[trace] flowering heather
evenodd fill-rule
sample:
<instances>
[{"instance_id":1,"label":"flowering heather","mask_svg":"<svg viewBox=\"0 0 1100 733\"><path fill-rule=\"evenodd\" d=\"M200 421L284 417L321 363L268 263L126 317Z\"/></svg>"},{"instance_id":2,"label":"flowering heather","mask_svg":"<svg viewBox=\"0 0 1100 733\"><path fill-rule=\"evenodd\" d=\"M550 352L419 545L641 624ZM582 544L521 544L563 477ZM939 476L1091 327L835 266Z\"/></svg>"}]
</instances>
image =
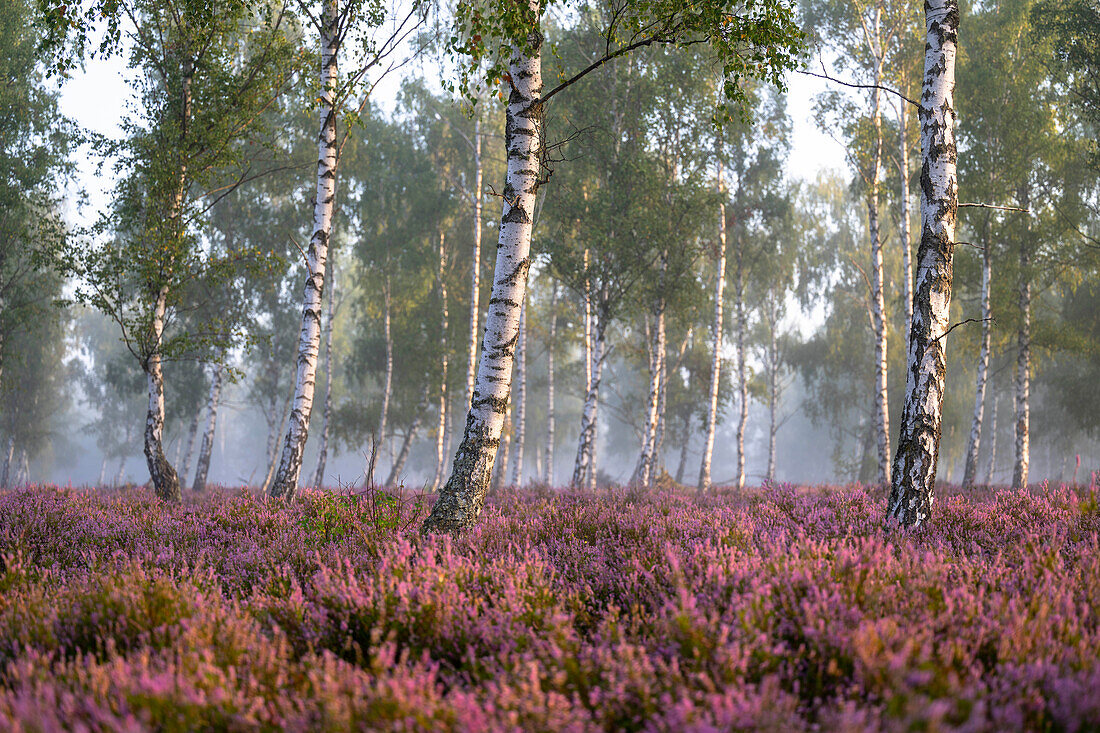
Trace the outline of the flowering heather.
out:
<instances>
[{"instance_id":1,"label":"flowering heather","mask_svg":"<svg viewBox=\"0 0 1100 733\"><path fill-rule=\"evenodd\" d=\"M797 490L779 486L750 495L697 498L684 494L522 492L496 496L477 529L457 540L418 537L414 518L378 501L307 492L295 506L281 507L244 492L218 491L183 506L164 505L142 491L103 493L36 487L0 495L0 727L30 730L343 730L351 728L397 730L1097 730L1100 726L1100 513L1090 490L1066 488L950 497L938 504L931 527L918 532L882 531L883 499L858 488Z\"/></svg>"}]
</instances>

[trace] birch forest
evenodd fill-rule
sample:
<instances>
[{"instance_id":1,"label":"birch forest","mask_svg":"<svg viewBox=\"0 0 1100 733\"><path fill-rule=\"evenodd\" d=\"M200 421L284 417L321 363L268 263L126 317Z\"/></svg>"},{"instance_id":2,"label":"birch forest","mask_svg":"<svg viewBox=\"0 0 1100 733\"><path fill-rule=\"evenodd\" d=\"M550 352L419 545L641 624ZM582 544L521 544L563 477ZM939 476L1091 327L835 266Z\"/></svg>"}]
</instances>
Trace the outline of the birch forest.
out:
<instances>
[{"instance_id":1,"label":"birch forest","mask_svg":"<svg viewBox=\"0 0 1100 733\"><path fill-rule=\"evenodd\" d=\"M1100 713L1090 694L1100 677L1100 511L1100 7L1095 0L452 0L0 0L0 726L17 729L786 730L1096 730Z\"/></svg>"}]
</instances>

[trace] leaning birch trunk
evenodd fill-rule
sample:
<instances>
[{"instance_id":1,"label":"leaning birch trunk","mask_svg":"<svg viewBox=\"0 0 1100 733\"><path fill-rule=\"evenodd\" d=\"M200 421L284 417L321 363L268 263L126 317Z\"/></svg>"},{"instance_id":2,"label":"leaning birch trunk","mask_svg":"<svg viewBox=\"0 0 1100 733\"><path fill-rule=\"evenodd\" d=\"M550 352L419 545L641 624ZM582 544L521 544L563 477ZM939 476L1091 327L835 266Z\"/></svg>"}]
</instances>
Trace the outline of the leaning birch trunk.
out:
<instances>
[{"instance_id":1,"label":"leaning birch trunk","mask_svg":"<svg viewBox=\"0 0 1100 733\"><path fill-rule=\"evenodd\" d=\"M704 441L698 484L698 489L701 493L711 489L711 465L718 412L718 398L720 381L722 336L723 332L723 317L726 259L726 223L724 193L722 182L722 165L719 159L717 173L717 185L719 196L718 248L716 270L716 280L714 300L714 313L711 330L711 373L705 422Z\"/></svg>"},{"instance_id":2,"label":"leaning birch trunk","mask_svg":"<svg viewBox=\"0 0 1100 733\"><path fill-rule=\"evenodd\" d=\"M148 406L144 437L144 451L156 495L164 501L179 502L182 497L178 475L165 456L163 448L163 435L165 416L164 380L160 350L167 304L168 287L164 286L159 289L155 302L150 328L151 353L147 358L144 365L147 378L148 392Z\"/></svg>"},{"instance_id":3,"label":"leaning birch trunk","mask_svg":"<svg viewBox=\"0 0 1100 733\"><path fill-rule=\"evenodd\" d=\"M534 208L541 160L542 122L541 32L537 26L531 29L526 45L516 49L509 63L511 92L506 112L507 177L503 192L503 206L490 307L487 314L478 372L463 436L454 460L452 473L423 526L423 531L455 533L473 524L480 515L488 489L507 406L520 313L526 290ZM530 5L534 18L539 18L539 0L531 0Z\"/></svg>"},{"instance_id":4,"label":"leaning birch trunk","mask_svg":"<svg viewBox=\"0 0 1100 733\"><path fill-rule=\"evenodd\" d=\"M516 396L514 461L510 485L514 487L522 487L525 440L525 428L527 385L526 353L527 337L527 320L526 303L522 303L519 330L517 341L516 366L517 392Z\"/></svg>"},{"instance_id":5,"label":"leaning birch trunk","mask_svg":"<svg viewBox=\"0 0 1100 733\"><path fill-rule=\"evenodd\" d=\"M221 389L223 374L223 369L219 366L214 366L207 408L207 423L202 438L199 456L192 490L196 492L204 491L211 461Z\"/></svg>"},{"instance_id":6,"label":"leaning birch trunk","mask_svg":"<svg viewBox=\"0 0 1100 733\"><path fill-rule=\"evenodd\" d=\"M975 483L978 466L978 456L980 447L988 370L991 346L991 259L990 250L992 246L990 231L990 220L987 215L985 228L986 232L982 258L982 339L978 364L975 400L971 430L969 436L962 485L967 488Z\"/></svg>"},{"instance_id":7,"label":"leaning birch trunk","mask_svg":"<svg viewBox=\"0 0 1100 733\"><path fill-rule=\"evenodd\" d=\"M899 101L900 151L900 182L901 188L900 201L901 209L900 234L902 246L903 265L904 333L908 333L913 309L913 280L910 235L910 207L908 127L909 111L907 102Z\"/></svg>"},{"instance_id":8,"label":"leaning birch trunk","mask_svg":"<svg viewBox=\"0 0 1100 733\"><path fill-rule=\"evenodd\" d=\"M337 57L339 41L337 0L325 0L321 30L320 119L318 142L318 157L312 233L306 260L308 271L303 298L302 322L299 340L295 389L288 429L275 479L270 488L271 497L291 500L296 495L312 409L321 332L321 314L326 262L333 217L337 159L336 126Z\"/></svg>"},{"instance_id":9,"label":"leaning birch trunk","mask_svg":"<svg viewBox=\"0 0 1100 733\"><path fill-rule=\"evenodd\" d=\"M957 151L954 128L956 114L953 104L959 18L958 0L926 0L925 11L927 30L923 89L919 113L922 145L921 204L922 231L917 256L917 272L913 315L908 344L906 396L887 509L887 519L912 528L928 521L934 499L934 485L940 443L946 368L944 337L948 329L953 266L953 252L958 204L957 173Z\"/></svg>"},{"instance_id":10,"label":"leaning birch trunk","mask_svg":"<svg viewBox=\"0 0 1100 733\"><path fill-rule=\"evenodd\" d=\"M996 461L997 433L997 406L998 402L995 394L990 386L991 393L990 400L992 404L992 411L990 423L989 438L990 449L985 481L986 486L992 485Z\"/></svg>"},{"instance_id":11,"label":"leaning birch trunk","mask_svg":"<svg viewBox=\"0 0 1100 733\"><path fill-rule=\"evenodd\" d=\"M554 386L555 375L554 352L556 339L557 317L557 305L558 289L556 281L552 286L550 306L550 320L547 347L547 431L544 480L549 487L554 487L554 454L555 432L555 409Z\"/></svg>"},{"instance_id":12,"label":"leaning birch trunk","mask_svg":"<svg viewBox=\"0 0 1100 733\"><path fill-rule=\"evenodd\" d=\"M397 487L409 455L412 441L418 429L422 419L422 406L417 406L417 414L405 435L399 452L388 477L385 484L386 487Z\"/></svg>"},{"instance_id":13,"label":"leaning birch trunk","mask_svg":"<svg viewBox=\"0 0 1100 733\"><path fill-rule=\"evenodd\" d=\"M198 431L198 427L200 415L197 411L193 416L188 431L188 435L186 451L181 465L179 475L181 486L186 485L188 473L194 454L194 449Z\"/></svg>"},{"instance_id":14,"label":"leaning birch trunk","mask_svg":"<svg viewBox=\"0 0 1100 733\"><path fill-rule=\"evenodd\" d=\"M327 460L331 418L332 412L332 386L333 376L332 353L333 325L335 306L335 263L334 258L329 264L329 276L325 322L325 393L322 417L322 427L319 440L317 465L312 483L314 487L321 488L324 484L325 472Z\"/></svg>"},{"instance_id":15,"label":"leaning birch trunk","mask_svg":"<svg viewBox=\"0 0 1100 733\"><path fill-rule=\"evenodd\" d=\"M1030 453L1029 424L1030 354L1030 226L1024 228L1019 251L1019 263L1020 271L1017 292L1020 319L1017 337L1017 363L1016 367L1014 411L1015 435L1015 455L1012 484L1013 488L1025 488L1028 484ZM1019 193L1020 208L1028 209L1031 200L1026 183Z\"/></svg>"},{"instance_id":16,"label":"leaning birch trunk","mask_svg":"<svg viewBox=\"0 0 1100 733\"><path fill-rule=\"evenodd\" d=\"M480 109L475 118L474 143L474 169L473 212L473 242L471 254L471 291L469 305L469 317L467 351L467 364L465 406L468 410L471 406L475 386L480 308L479 303L480 277L480 258L482 227L482 203L483 173L480 126Z\"/></svg>"},{"instance_id":17,"label":"leaning birch trunk","mask_svg":"<svg viewBox=\"0 0 1100 733\"><path fill-rule=\"evenodd\" d=\"M739 237L736 252L735 308L736 326L735 332L738 379L739 412L736 433L737 460L734 486L739 489L745 487L745 440L748 412L748 383L745 340L747 328L744 301L744 246L743 239Z\"/></svg>"},{"instance_id":18,"label":"leaning birch trunk","mask_svg":"<svg viewBox=\"0 0 1100 733\"><path fill-rule=\"evenodd\" d=\"M872 91L872 122L874 133L871 168L868 178L869 190L867 195L868 221L871 243L871 297L875 345L875 421L877 456L877 483L881 486L886 486L890 478L890 463L891 459L889 429L888 394L887 333L884 292L883 254L879 222L879 181L881 165L882 134L881 127L881 94L879 88L882 75L882 57L876 59L874 75L875 87ZM882 5L877 5L875 12L875 35L877 39Z\"/></svg>"},{"instance_id":19,"label":"leaning birch trunk","mask_svg":"<svg viewBox=\"0 0 1100 733\"><path fill-rule=\"evenodd\" d=\"M385 353L385 367L382 391L382 401L377 439L388 447L387 454L391 466L393 465L394 459L392 448L392 441L387 440L387 426L394 368L394 352L391 329L391 299L389 277L386 276L383 288L383 333Z\"/></svg>"},{"instance_id":20,"label":"leaning birch trunk","mask_svg":"<svg viewBox=\"0 0 1100 733\"><path fill-rule=\"evenodd\" d=\"M441 360L441 370L438 407L438 420L436 440L436 468L431 485L431 491L435 492L439 488L446 465L445 447L447 438L448 402L447 382L448 378L448 356L447 333L449 328L446 280L446 255L444 233L441 229L439 233L439 265L437 279L441 302L441 318L440 322L441 334L440 342Z\"/></svg>"}]
</instances>

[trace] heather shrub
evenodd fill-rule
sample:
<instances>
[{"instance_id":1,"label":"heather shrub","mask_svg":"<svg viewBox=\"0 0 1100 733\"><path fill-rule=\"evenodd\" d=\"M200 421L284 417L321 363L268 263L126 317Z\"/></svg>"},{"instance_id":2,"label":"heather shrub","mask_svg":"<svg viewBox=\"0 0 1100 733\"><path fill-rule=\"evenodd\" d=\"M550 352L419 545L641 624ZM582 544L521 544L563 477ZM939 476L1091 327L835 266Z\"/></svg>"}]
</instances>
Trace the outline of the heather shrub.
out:
<instances>
[{"instance_id":1,"label":"heather shrub","mask_svg":"<svg viewBox=\"0 0 1100 733\"><path fill-rule=\"evenodd\" d=\"M1100 531L1094 493L1065 487L970 495L946 489L928 529L883 531L881 498L860 488L770 487L701 497L677 490L509 491L496 494L477 528L456 540L417 535L423 507L397 493L360 496L309 491L288 507L242 491L219 490L175 507L161 504L140 490L100 493L41 487L0 494L0 728L108 730L863 730L1094 730L1099 727Z\"/></svg>"}]
</instances>

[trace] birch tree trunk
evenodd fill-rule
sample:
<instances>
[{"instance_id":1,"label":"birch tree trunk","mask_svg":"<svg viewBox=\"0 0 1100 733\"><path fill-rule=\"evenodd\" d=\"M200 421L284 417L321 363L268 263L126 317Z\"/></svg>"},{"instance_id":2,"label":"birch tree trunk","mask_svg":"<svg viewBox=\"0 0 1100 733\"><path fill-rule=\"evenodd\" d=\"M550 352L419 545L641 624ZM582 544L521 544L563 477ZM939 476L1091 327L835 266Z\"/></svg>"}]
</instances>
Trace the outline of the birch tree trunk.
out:
<instances>
[{"instance_id":1,"label":"birch tree trunk","mask_svg":"<svg viewBox=\"0 0 1100 733\"><path fill-rule=\"evenodd\" d=\"M498 451L496 468L493 474L491 489L498 492L506 483L511 454L510 450L513 431L513 409L511 400L509 400L504 420Z\"/></svg>"},{"instance_id":2,"label":"birch tree trunk","mask_svg":"<svg viewBox=\"0 0 1100 733\"><path fill-rule=\"evenodd\" d=\"M194 492L202 492L205 488L211 460L223 375L223 369L216 364L213 371L207 406L207 424L202 438L199 456L192 488Z\"/></svg>"},{"instance_id":3,"label":"birch tree trunk","mask_svg":"<svg viewBox=\"0 0 1100 733\"><path fill-rule=\"evenodd\" d=\"M101 468L96 486L99 487L105 486L104 485L106 477L107 459L105 455L101 462Z\"/></svg>"},{"instance_id":4,"label":"birch tree trunk","mask_svg":"<svg viewBox=\"0 0 1100 733\"><path fill-rule=\"evenodd\" d=\"M195 441L198 433L199 413L196 412L193 416L188 430L188 434L186 451L180 469L180 480L181 486L186 486L188 473L194 454Z\"/></svg>"},{"instance_id":5,"label":"birch tree trunk","mask_svg":"<svg viewBox=\"0 0 1100 733\"><path fill-rule=\"evenodd\" d=\"M602 374L604 338L602 320L596 312L589 318L586 333L591 344L587 360L589 371L586 381L587 389L581 415L581 426L571 487L593 488L595 484L594 447L598 431L598 413L599 391Z\"/></svg>"},{"instance_id":6,"label":"birch tree trunk","mask_svg":"<svg viewBox=\"0 0 1100 733\"><path fill-rule=\"evenodd\" d=\"M471 292L469 306L469 323L467 349L467 367L465 405L468 410L471 406L475 386L478 340L478 330L480 311L479 300L480 278L480 256L482 229L482 205L483 171L480 126L480 109L475 117L474 148L473 234L473 244L471 254Z\"/></svg>"},{"instance_id":7,"label":"birch tree trunk","mask_svg":"<svg viewBox=\"0 0 1100 733\"><path fill-rule=\"evenodd\" d=\"M520 323L517 341L516 366L517 391L516 400L515 427L515 452L511 483L513 487L522 487L525 440L525 429L527 382L526 355L527 333L527 318L526 303L521 304Z\"/></svg>"},{"instance_id":8,"label":"birch tree trunk","mask_svg":"<svg viewBox=\"0 0 1100 733\"><path fill-rule=\"evenodd\" d=\"M879 217L879 181L881 169L882 130L880 85L882 77L882 54L876 54L874 77L875 87L872 91L872 122L874 138L867 200L869 229L871 240L871 296L874 327L876 376L875 420L878 467L877 484L885 487L890 479L890 464L891 458L889 432L888 392L887 335L884 289L883 256ZM875 8L874 24L875 38L879 38L879 30L881 22L881 4Z\"/></svg>"},{"instance_id":9,"label":"birch tree trunk","mask_svg":"<svg viewBox=\"0 0 1100 733\"><path fill-rule=\"evenodd\" d=\"M547 376L548 380L547 395L547 436L545 460L545 481L548 487L554 487L555 410L555 399L554 395L555 379L554 351L556 342L558 285L555 281L552 286L550 308L550 319L547 349Z\"/></svg>"},{"instance_id":10,"label":"birch tree trunk","mask_svg":"<svg viewBox=\"0 0 1100 733\"><path fill-rule=\"evenodd\" d=\"M419 427L422 420L422 408L418 406L416 415L413 422L410 426L405 435L399 452L388 477L385 486L390 487L396 487L399 481L410 451L412 441Z\"/></svg>"},{"instance_id":11,"label":"birch tree trunk","mask_svg":"<svg viewBox=\"0 0 1100 733\"><path fill-rule=\"evenodd\" d=\"M297 359L295 390L287 432L277 472L270 489L271 497L292 500L296 495L313 404L316 372L321 332L321 314L326 262L333 218L337 159L336 126L336 101L339 35L337 0L324 0L320 38L321 54L318 156L312 232L307 257L308 274L304 288L302 318Z\"/></svg>"},{"instance_id":12,"label":"birch tree trunk","mask_svg":"<svg viewBox=\"0 0 1100 733\"><path fill-rule=\"evenodd\" d=\"M744 244L742 238L738 238L738 245L736 249L735 313L736 317L736 348L738 376L739 412L736 434L737 462L734 484L739 490L745 486L745 437L748 413L748 386L745 339L747 327L744 304Z\"/></svg>"},{"instance_id":13,"label":"birch tree trunk","mask_svg":"<svg viewBox=\"0 0 1100 733\"><path fill-rule=\"evenodd\" d=\"M448 399L447 381L448 377L448 356L447 333L449 329L446 278L446 255L444 233L441 229L439 233L439 265L437 280L441 301L441 318L440 322L441 332L440 346L441 352L441 374L439 391L436 454L436 469L432 480L431 489L434 493L439 488L446 465L445 445L447 437Z\"/></svg>"},{"instance_id":14,"label":"birch tree trunk","mask_svg":"<svg viewBox=\"0 0 1100 733\"><path fill-rule=\"evenodd\" d=\"M975 401L971 429L969 436L962 485L966 487L974 485L978 468L978 457L980 445L991 344L991 261L990 250L992 245L990 232L991 226L990 219L987 215L985 225L985 238L982 259L982 339L977 370Z\"/></svg>"},{"instance_id":15,"label":"birch tree trunk","mask_svg":"<svg viewBox=\"0 0 1100 733\"><path fill-rule=\"evenodd\" d=\"M391 301L389 276L384 280L383 293L383 332L385 348L385 368L382 392L382 401L378 431L378 441L387 446L388 461L392 467L394 460L392 448L392 442L387 439L387 425L394 367L394 353L391 329Z\"/></svg>"},{"instance_id":16,"label":"birch tree trunk","mask_svg":"<svg viewBox=\"0 0 1100 733\"><path fill-rule=\"evenodd\" d=\"M587 482L587 466L584 461L584 428L586 421L591 418L585 413L589 405L589 396L592 390L593 364L593 342L591 283L587 276L584 283L583 304L583 345L584 367L584 400L582 408L582 423L581 434L578 439L578 446L575 458L573 474L571 478L571 487L584 487ZM583 265L587 273L589 261L589 251L586 247L583 254Z\"/></svg>"},{"instance_id":17,"label":"birch tree trunk","mask_svg":"<svg viewBox=\"0 0 1100 733\"><path fill-rule=\"evenodd\" d=\"M423 531L455 533L473 524L480 514L488 488L508 402L511 375L521 310L526 291L534 207L539 180L542 144L542 119L541 31L537 26L531 28L526 45L516 49L509 63L511 93L506 110L507 177L502 196L504 202L499 234L493 285L477 376L463 437L454 461L452 473L423 526ZM529 0L534 18L539 18L539 0Z\"/></svg>"},{"instance_id":18,"label":"birch tree trunk","mask_svg":"<svg viewBox=\"0 0 1100 733\"><path fill-rule=\"evenodd\" d=\"M778 398L778 383L779 361L777 332L778 328L778 316L774 292L768 301L768 318L769 336L767 360L767 381L769 412L769 443L766 479L769 484L775 482L776 465L777 461L776 448Z\"/></svg>"},{"instance_id":19,"label":"birch tree trunk","mask_svg":"<svg viewBox=\"0 0 1100 733\"><path fill-rule=\"evenodd\" d=\"M910 205L908 128L909 110L906 102L902 101L899 103L900 151L901 218L900 227L900 235L902 242L903 268L903 294L905 319L904 324L905 334L909 331L913 308L913 279L910 236Z\"/></svg>"},{"instance_id":20,"label":"birch tree trunk","mask_svg":"<svg viewBox=\"0 0 1100 733\"><path fill-rule=\"evenodd\" d=\"M1017 343L1017 363L1015 383L1015 455L1012 488L1025 488L1028 484L1030 453L1029 418L1030 360L1030 226L1026 226L1020 243L1019 256L1020 271L1017 289L1018 306L1020 315ZM1018 195L1020 208L1030 208L1030 194L1028 186L1024 183Z\"/></svg>"},{"instance_id":21,"label":"birch tree trunk","mask_svg":"<svg viewBox=\"0 0 1100 733\"><path fill-rule=\"evenodd\" d=\"M325 389L324 404L322 416L322 426L318 449L318 461L312 483L313 487L322 488L324 483L332 409L332 388L333 374L332 353L333 325L335 306L335 263L334 258L329 264L329 277L325 321Z\"/></svg>"},{"instance_id":22,"label":"birch tree trunk","mask_svg":"<svg viewBox=\"0 0 1100 733\"><path fill-rule=\"evenodd\" d=\"M990 397L992 408L989 436L990 449L985 481L985 485L990 486L993 482L996 459L997 435L997 403L996 394L991 392Z\"/></svg>"},{"instance_id":23,"label":"birch tree trunk","mask_svg":"<svg viewBox=\"0 0 1100 733\"><path fill-rule=\"evenodd\" d=\"M9 437L8 444L3 467L2 475L0 475L0 488L10 488L10 472L11 466L14 456L14 452L15 444L14 437Z\"/></svg>"},{"instance_id":24,"label":"birch tree trunk","mask_svg":"<svg viewBox=\"0 0 1100 733\"><path fill-rule=\"evenodd\" d=\"M120 457L118 471L116 475L115 480L113 485L117 487L122 485L125 477L125 457L121 458Z\"/></svg>"},{"instance_id":25,"label":"birch tree trunk","mask_svg":"<svg viewBox=\"0 0 1100 733\"><path fill-rule=\"evenodd\" d=\"M650 379L647 403L647 416L642 448L635 471L635 480L640 486L648 488L651 484L655 470L655 458L657 443L657 433L659 418L663 355L665 350L665 327L663 299L658 305L653 320L653 332L649 347L649 365Z\"/></svg>"},{"instance_id":26,"label":"birch tree trunk","mask_svg":"<svg viewBox=\"0 0 1100 733\"><path fill-rule=\"evenodd\" d=\"M18 469L15 482L17 486L26 486L29 482L29 466L28 455L25 448L20 451L19 469Z\"/></svg>"},{"instance_id":27,"label":"birch tree trunk","mask_svg":"<svg viewBox=\"0 0 1100 733\"><path fill-rule=\"evenodd\" d=\"M291 404L291 400L287 399L284 403L277 427L269 436L269 441L267 459L268 468L262 486L262 493L267 494L272 484L277 469L279 464L278 443L279 436L282 435L289 417Z\"/></svg>"},{"instance_id":28,"label":"birch tree trunk","mask_svg":"<svg viewBox=\"0 0 1100 733\"><path fill-rule=\"evenodd\" d=\"M148 388L148 406L144 437L144 451L156 495L164 501L179 502L182 497L178 475L165 456L163 448L163 435L165 415L164 383L160 347L162 339L167 302L168 288L164 286L158 290L150 326L151 353L144 364Z\"/></svg>"},{"instance_id":29,"label":"birch tree trunk","mask_svg":"<svg viewBox=\"0 0 1100 733\"><path fill-rule=\"evenodd\" d=\"M956 116L953 101L959 18L958 0L925 0L926 30L924 80L919 113L922 145L921 204L922 233L918 253L914 309L908 344L906 396L887 509L887 519L912 528L928 521L934 499L934 485L940 443L946 367L944 337L949 326L949 310L953 269L953 252L958 205L957 152L954 128Z\"/></svg>"},{"instance_id":30,"label":"birch tree trunk","mask_svg":"<svg viewBox=\"0 0 1100 733\"><path fill-rule=\"evenodd\" d=\"M709 387L703 449L698 484L698 489L701 493L711 489L711 466L718 411L718 399L720 380L723 321L726 257L726 222L722 164L719 158L717 173L717 185L719 196L718 248L716 270L716 280L714 300L714 313L711 331L711 347L712 353L711 378Z\"/></svg>"}]
</instances>

